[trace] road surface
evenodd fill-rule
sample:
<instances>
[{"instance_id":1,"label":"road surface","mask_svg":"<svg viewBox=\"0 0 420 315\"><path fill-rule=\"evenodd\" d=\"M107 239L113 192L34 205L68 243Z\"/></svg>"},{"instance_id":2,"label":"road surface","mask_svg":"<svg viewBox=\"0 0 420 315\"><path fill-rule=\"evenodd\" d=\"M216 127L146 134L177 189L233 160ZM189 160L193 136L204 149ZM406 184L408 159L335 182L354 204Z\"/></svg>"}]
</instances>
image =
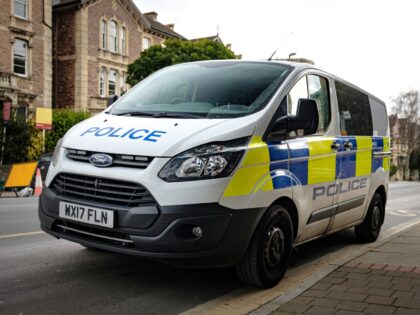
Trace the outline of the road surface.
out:
<instances>
[{"instance_id":1,"label":"road surface","mask_svg":"<svg viewBox=\"0 0 420 315\"><path fill-rule=\"evenodd\" d=\"M129 256L93 250L88 250L79 245L63 240L58 240L40 231L37 216L37 198L10 199L0 199L0 314L50 314L101 313L172 314L177 314L213 299L224 295L242 286L236 277L233 268L220 269L183 270ZM383 232L399 224L420 218L420 183L395 182L390 184L389 198ZM312 261L327 253L343 248L355 241L352 230L347 230L311 243L300 246L297 266L311 265Z\"/></svg>"}]
</instances>

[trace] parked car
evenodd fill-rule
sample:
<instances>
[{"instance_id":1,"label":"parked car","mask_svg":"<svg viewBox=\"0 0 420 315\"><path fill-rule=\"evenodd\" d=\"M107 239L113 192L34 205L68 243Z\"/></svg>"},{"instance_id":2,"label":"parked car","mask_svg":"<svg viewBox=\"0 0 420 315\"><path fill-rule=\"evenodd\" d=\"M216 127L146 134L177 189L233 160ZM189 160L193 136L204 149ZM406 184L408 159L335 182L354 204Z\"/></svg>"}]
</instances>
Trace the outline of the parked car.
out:
<instances>
[{"instance_id":1,"label":"parked car","mask_svg":"<svg viewBox=\"0 0 420 315\"><path fill-rule=\"evenodd\" d=\"M41 155L38 160L38 168L40 169L41 175L42 180L45 181L47 173L51 163L53 155L53 153L45 153Z\"/></svg>"}]
</instances>

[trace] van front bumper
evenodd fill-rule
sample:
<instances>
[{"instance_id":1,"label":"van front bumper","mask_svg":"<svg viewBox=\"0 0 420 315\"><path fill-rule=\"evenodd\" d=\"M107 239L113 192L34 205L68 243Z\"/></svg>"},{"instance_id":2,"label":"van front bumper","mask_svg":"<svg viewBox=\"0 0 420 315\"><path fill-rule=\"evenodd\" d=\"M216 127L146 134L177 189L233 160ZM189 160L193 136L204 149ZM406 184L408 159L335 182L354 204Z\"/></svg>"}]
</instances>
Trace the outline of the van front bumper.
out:
<instances>
[{"instance_id":1,"label":"van front bumper","mask_svg":"<svg viewBox=\"0 0 420 315\"><path fill-rule=\"evenodd\" d=\"M42 229L55 237L65 239L79 243L85 246L121 253L134 255L164 261L175 265L189 267L224 266L235 264L240 261L246 250L247 246L260 219L264 212L263 208L233 210L214 203L167 206L158 206L158 215L151 217L151 210L146 208L143 214L141 209L135 209L135 213L131 213L131 209L116 209L117 215L115 228L104 228L60 218L58 212L60 201L72 202L97 207L105 207L101 204L82 202L58 196L49 188L44 188L39 203L39 217ZM199 227L203 230L201 237L194 236L191 230L195 227ZM149 222L146 226L143 222Z\"/></svg>"}]
</instances>

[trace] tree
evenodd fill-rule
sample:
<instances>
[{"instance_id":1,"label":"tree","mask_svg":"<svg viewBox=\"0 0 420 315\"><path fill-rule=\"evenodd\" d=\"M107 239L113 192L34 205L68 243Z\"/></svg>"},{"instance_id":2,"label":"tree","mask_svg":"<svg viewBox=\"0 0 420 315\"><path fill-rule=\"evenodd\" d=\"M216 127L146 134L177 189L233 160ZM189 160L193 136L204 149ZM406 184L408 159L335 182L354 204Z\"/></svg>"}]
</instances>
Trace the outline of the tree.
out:
<instances>
[{"instance_id":1,"label":"tree","mask_svg":"<svg viewBox=\"0 0 420 315\"><path fill-rule=\"evenodd\" d=\"M419 148L420 140L420 105L419 92L411 89L410 91L401 93L398 97L393 100L394 104L393 110L396 115L397 113L398 121L398 131L400 142L404 144L407 149L407 157L404 161L404 169L409 171L410 167L410 161L409 157L411 156L412 152ZM406 179L406 171L404 173L404 179Z\"/></svg>"},{"instance_id":2,"label":"tree","mask_svg":"<svg viewBox=\"0 0 420 315\"><path fill-rule=\"evenodd\" d=\"M142 52L139 57L131 64L128 67L127 83L133 86L134 85L159 69L172 65L187 62L206 60L225 59L235 59L237 58L232 51L221 43L206 39L195 41L187 41L176 39L168 39L162 46L156 45L149 48Z\"/></svg>"}]
</instances>

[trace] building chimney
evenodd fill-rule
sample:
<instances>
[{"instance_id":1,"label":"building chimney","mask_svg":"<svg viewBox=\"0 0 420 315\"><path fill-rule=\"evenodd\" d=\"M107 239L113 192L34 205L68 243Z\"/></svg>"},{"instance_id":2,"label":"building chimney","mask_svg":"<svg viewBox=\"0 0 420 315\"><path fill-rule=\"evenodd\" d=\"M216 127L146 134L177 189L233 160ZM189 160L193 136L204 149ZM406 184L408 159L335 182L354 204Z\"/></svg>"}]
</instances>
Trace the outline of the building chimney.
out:
<instances>
[{"instance_id":1,"label":"building chimney","mask_svg":"<svg viewBox=\"0 0 420 315\"><path fill-rule=\"evenodd\" d=\"M167 27L171 30L174 30L174 24L172 23L168 24L165 26Z\"/></svg>"},{"instance_id":2,"label":"building chimney","mask_svg":"<svg viewBox=\"0 0 420 315\"><path fill-rule=\"evenodd\" d=\"M154 21L157 21L157 18L158 14L157 13L153 11L154 12L150 12L143 14L150 18Z\"/></svg>"}]
</instances>

